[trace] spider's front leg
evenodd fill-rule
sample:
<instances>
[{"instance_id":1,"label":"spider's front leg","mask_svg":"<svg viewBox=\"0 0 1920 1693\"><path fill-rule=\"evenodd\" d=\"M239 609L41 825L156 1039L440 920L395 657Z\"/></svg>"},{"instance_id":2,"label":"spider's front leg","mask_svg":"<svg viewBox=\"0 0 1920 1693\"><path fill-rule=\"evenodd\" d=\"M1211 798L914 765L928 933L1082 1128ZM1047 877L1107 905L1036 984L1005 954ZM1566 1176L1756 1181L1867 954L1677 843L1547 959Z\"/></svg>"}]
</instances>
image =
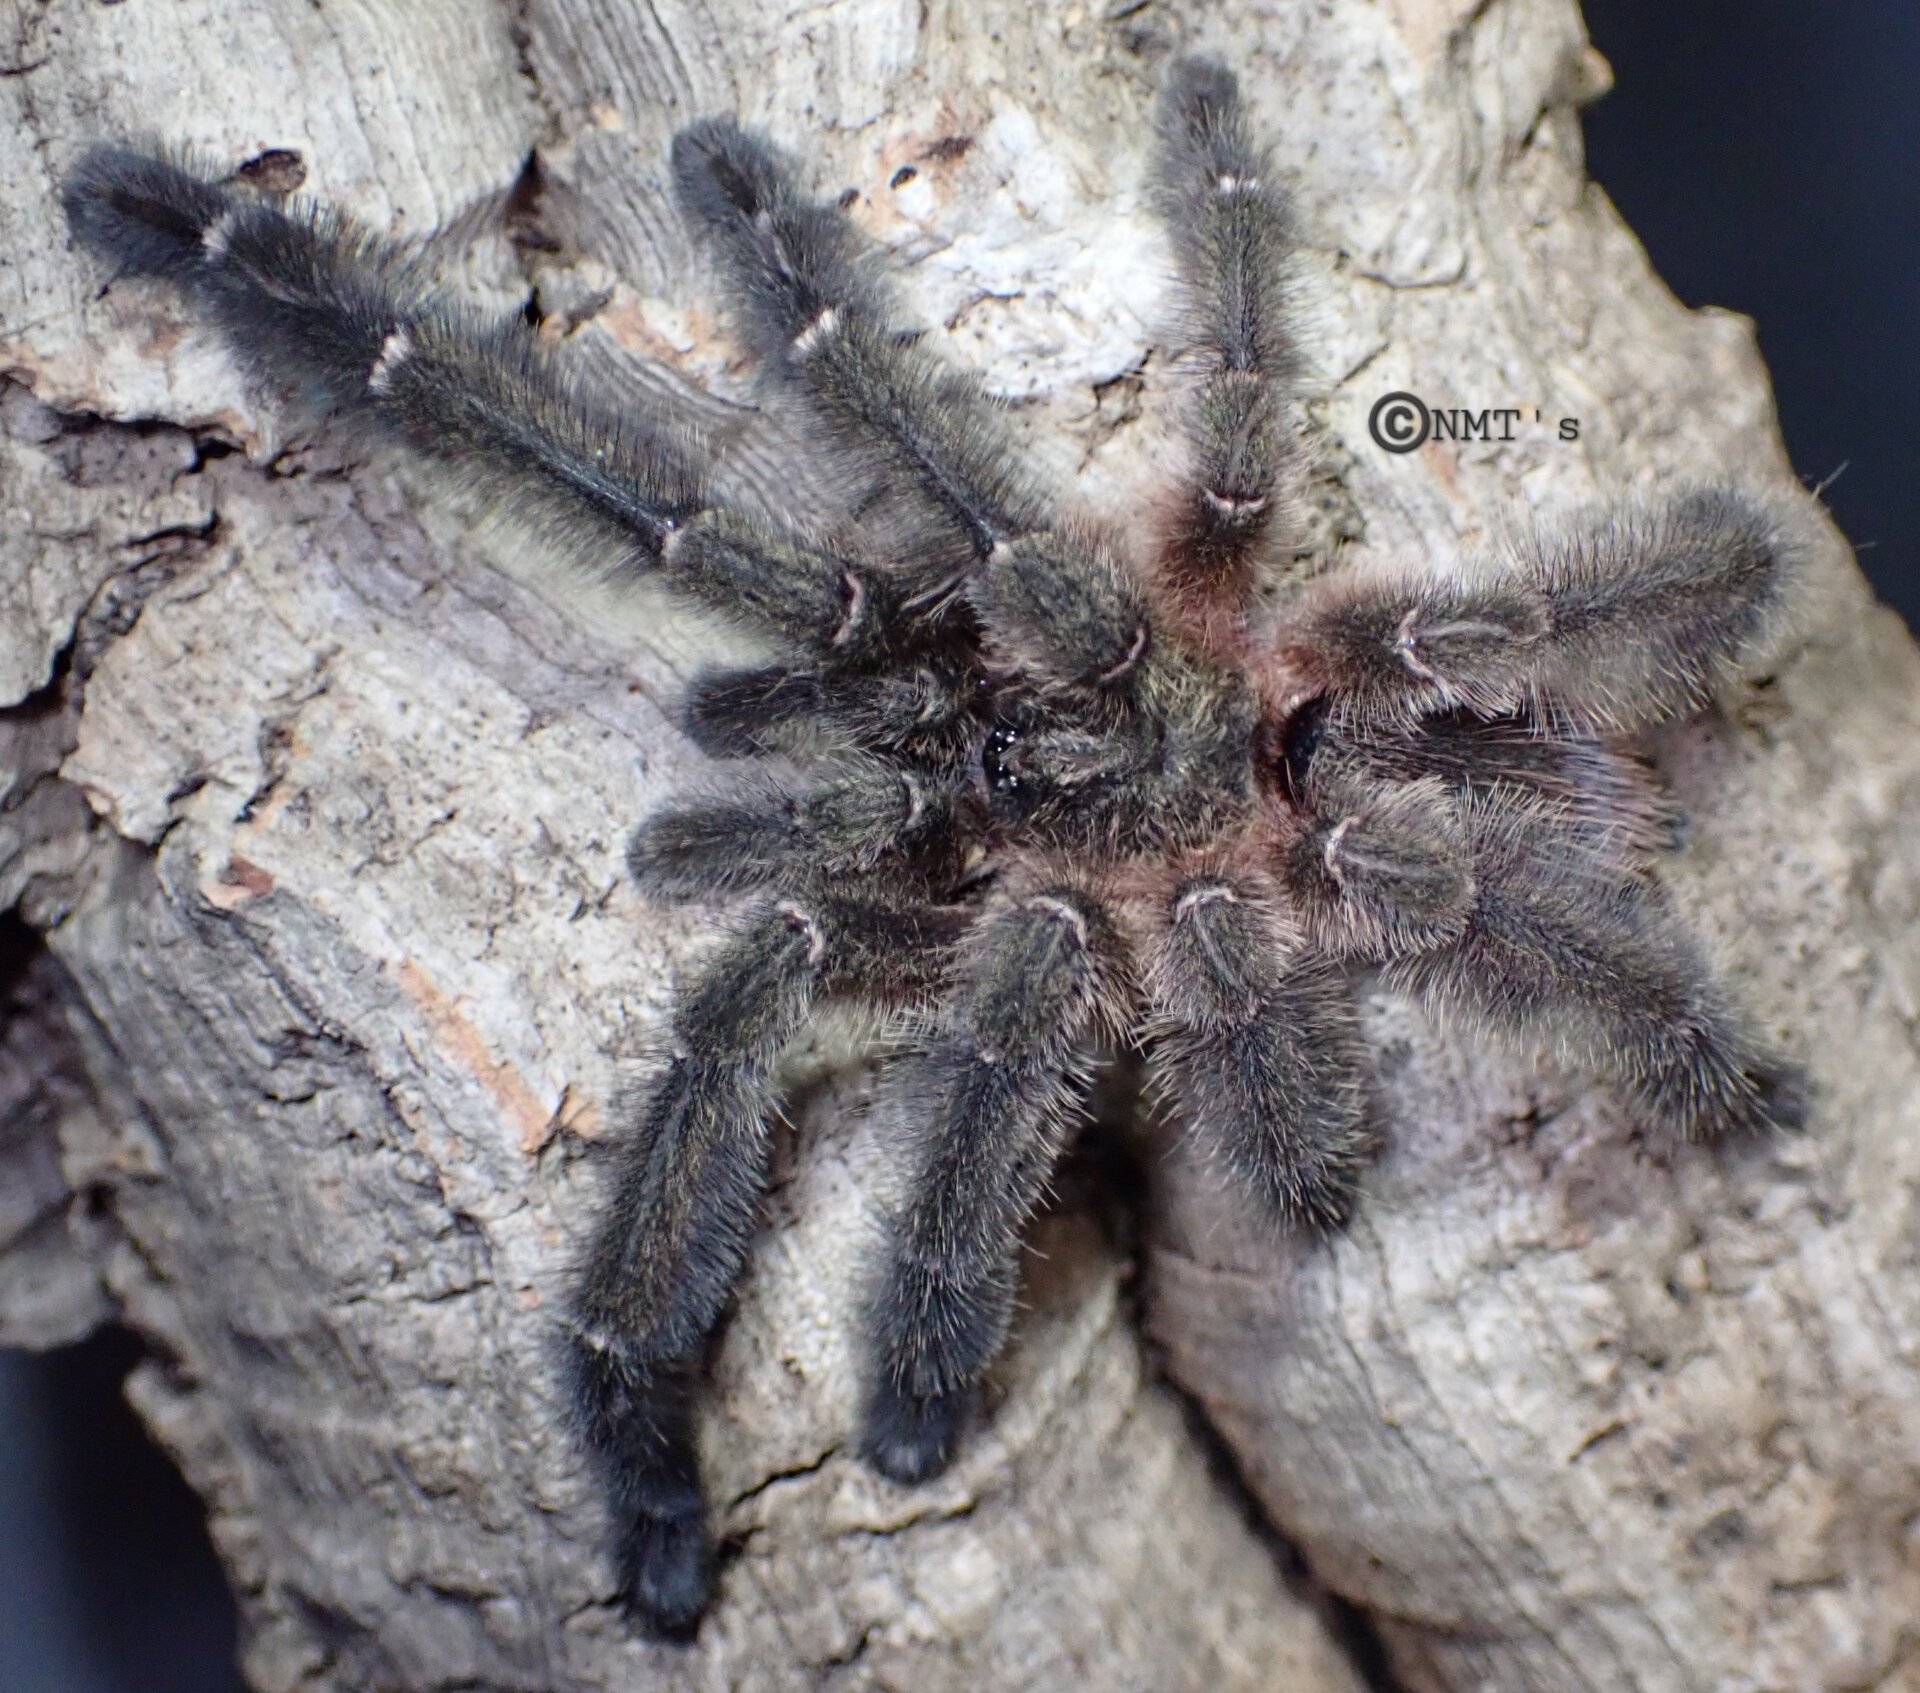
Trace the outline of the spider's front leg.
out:
<instances>
[{"instance_id":1,"label":"spider's front leg","mask_svg":"<svg viewBox=\"0 0 1920 1693\"><path fill-rule=\"evenodd\" d=\"M910 1063L901 1106L913 1142L904 1198L891 1224L881 1281L870 1311L875 1356L863 1447L874 1466L903 1484L924 1480L948 1463L972 1391L1003 1343L1014 1303L1018 1238L1065 1139L1092 1037L1102 1023L1115 1024L1123 974L1119 937L1105 910L1076 888L1057 887L1026 895L985 918L969 941L954 1002L921 1055Z\"/></svg>"},{"instance_id":2,"label":"spider's front leg","mask_svg":"<svg viewBox=\"0 0 1920 1693\"><path fill-rule=\"evenodd\" d=\"M843 991L894 1004L930 991L956 927L950 912L822 898L773 902L728 943L681 997L673 1020L671 1065L650 1093L639 1122L619 1147L612 1191L574 1289L566 1331L579 1424L607 1484L616 1530L616 1561L627 1602L646 1627L672 1636L691 1630L709 1599L713 1562L695 1451L693 1415L708 1341L741 1273L763 1186L779 1056L821 992Z\"/></svg>"},{"instance_id":3,"label":"spider's front leg","mask_svg":"<svg viewBox=\"0 0 1920 1693\"><path fill-rule=\"evenodd\" d=\"M680 206L713 243L732 299L734 321L758 361L823 425L826 442L855 483L846 493L868 529L882 534L907 579L926 595L942 594L994 548L1042 526L1042 502L978 383L944 367L898 327L873 249L838 207L814 201L798 187L790 164L772 145L728 118L696 122L674 138L673 167Z\"/></svg>"},{"instance_id":4,"label":"spider's front leg","mask_svg":"<svg viewBox=\"0 0 1920 1693\"><path fill-rule=\"evenodd\" d=\"M806 545L769 524L717 504L697 466L698 449L683 433L617 405L549 355L520 317L489 319L426 287L406 253L316 206L282 205L202 176L171 160L115 146L90 152L64 185L65 206L77 236L126 274L160 276L182 290L267 390L288 390L310 421L328 421L370 441L402 447L453 473L461 486L522 523L537 518L542 545L568 550L583 573L619 581L650 575L682 597L806 657L811 672L771 672L755 691L733 677L734 706L714 732L744 737L748 722L826 711L835 679L885 668L902 649L924 646L887 571L869 560Z\"/></svg>"},{"instance_id":5,"label":"spider's front leg","mask_svg":"<svg viewBox=\"0 0 1920 1693\"><path fill-rule=\"evenodd\" d=\"M1203 633L1236 628L1259 584L1259 565L1300 465L1291 405L1302 363L1290 326L1288 278L1296 241L1288 198L1275 181L1272 160L1247 134L1234 77L1215 61L1189 58L1172 67L1161 102L1155 169L1156 203L1173 239L1182 294L1186 352L1196 378L1184 421L1190 464L1157 563L1171 611Z\"/></svg>"},{"instance_id":6,"label":"spider's front leg","mask_svg":"<svg viewBox=\"0 0 1920 1693\"><path fill-rule=\"evenodd\" d=\"M944 367L897 326L870 247L841 210L806 197L779 152L729 119L690 125L674 143L675 178L682 207L710 236L732 299L735 323L758 360L819 422L840 463L857 480L849 501L897 562L897 586L915 609L947 612L930 645L969 659L977 652L979 628L949 606L957 591L977 615L999 662L1098 696L1133 691L1153 644L1147 611L1102 539L1080 526L1054 524L1046 500L978 382ZM748 682L779 696L789 684L770 674Z\"/></svg>"},{"instance_id":7,"label":"spider's front leg","mask_svg":"<svg viewBox=\"0 0 1920 1693\"><path fill-rule=\"evenodd\" d=\"M1351 1208L1356 1175L1367 1154L1361 1046L1343 978L1281 918L1273 902L1245 879L1202 873L1176 888L1145 966L1146 986L1154 1011L1152 1061L1179 1106L1186 1130L1219 1155L1234 1178L1275 1220L1339 1223Z\"/></svg>"}]
</instances>

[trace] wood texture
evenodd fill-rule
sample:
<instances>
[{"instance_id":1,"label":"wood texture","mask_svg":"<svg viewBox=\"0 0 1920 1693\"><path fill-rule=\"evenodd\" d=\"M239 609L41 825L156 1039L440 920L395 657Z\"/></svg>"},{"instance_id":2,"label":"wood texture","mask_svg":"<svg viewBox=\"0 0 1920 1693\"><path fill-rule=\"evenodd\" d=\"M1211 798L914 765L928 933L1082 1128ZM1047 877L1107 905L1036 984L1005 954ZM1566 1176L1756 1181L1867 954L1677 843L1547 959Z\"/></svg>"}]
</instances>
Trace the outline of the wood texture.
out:
<instances>
[{"instance_id":1,"label":"wood texture","mask_svg":"<svg viewBox=\"0 0 1920 1693\"><path fill-rule=\"evenodd\" d=\"M1363 1670L1406 1689L1888 1689L1920 1683L1920 1270L1913 1247L1920 1160L1920 660L1826 531L1802 628L1761 676L1656 749L1693 819L1674 892L1762 1022L1810 1064L1820 1093L1808 1136L1745 1149L1648 1147L1612 1100L1570 1076L1462 1041L1384 995L1368 1001L1389 1140L1355 1229L1336 1242L1257 1243L1174 1145L1156 1163L1142 1276L1070 1197L1041 1226L993 1421L941 1483L896 1491L843 1454L854 1413L852 1299L886 1158L860 1109L871 1079L834 1039L801 1056L793 1126L704 1437L732 1562L696 1648L637 1645L612 1611L596 1501L559 1423L550 1312L596 1188L593 1151L709 919L645 906L619 868L629 826L698 768L671 719L680 679L711 636L655 600L588 601L552 580L523 536L476 532L411 471L291 442L164 292L104 281L66 245L53 189L86 140L143 129L230 164L290 149L311 188L378 227L425 238L458 285L512 309L532 290L577 349L708 428L751 489L789 492L662 186L666 138L693 114L735 108L797 147L901 260L913 312L1013 400L1041 460L1110 511L1165 457L1165 256L1142 194L1142 147L1158 68L1176 47L1228 52L1301 200L1321 446L1313 534L1379 556L1453 555L1615 491L1726 476L1791 489L1749 325L1672 301L1582 166L1576 108L1606 86L1572 5L1552 0L1095 7L860 1L774 12L747 3L15 4L0 9L0 130L28 137L0 198L0 904L45 937L0 1050L0 1333L47 1345L116 1310L153 1344L133 1396L209 1504L261 1689L1358 1689ZM1392 388L1444 405L1540 408L1514 439L1384 455L1366 437L1368 408Z\"/></svg>"}]
</instances>

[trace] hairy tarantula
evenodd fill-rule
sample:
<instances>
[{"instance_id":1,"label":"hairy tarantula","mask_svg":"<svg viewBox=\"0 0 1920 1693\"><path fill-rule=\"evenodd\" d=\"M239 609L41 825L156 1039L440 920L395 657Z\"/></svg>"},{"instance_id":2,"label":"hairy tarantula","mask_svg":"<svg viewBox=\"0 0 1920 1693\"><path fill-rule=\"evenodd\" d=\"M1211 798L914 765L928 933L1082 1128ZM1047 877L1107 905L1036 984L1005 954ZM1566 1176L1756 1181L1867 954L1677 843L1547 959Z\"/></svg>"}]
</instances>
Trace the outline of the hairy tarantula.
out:
<instances>
[{"instance_id":1,"label":"hairy tarantula","mask_svg":"<svg viewBox=\"0 0 1920 1693\"><path fill-rule=\"evenodd\" d=\"M581 1431L610 1488L623 1589L642 1624L682 1634L707 1605L714 1567L696 1459L694 1412L705 1352L744 1264L762 1192L781 1055L822 995L848 996L904 1014L912 1049L892 1067L892 1116L908 1175L872 1285L865 1456L903 1484L940 1471L1010 1323L1017 1239L1066 1137L1095 1047L1138 1042L1186 1125L1277 1223L1338 1223L1370 1149L1363 1058L1348 983L1362 969L1480 1026L1538 1041L1614 1082L1649 1124L1687 1138L1799 1122L1799 1084L1732 1009L1664 902L1651 865L1674 819L1624 735L1699 707L1776 623L1798 553L1777 515L1734 492L1694 489L1475 570L1295 577L1275 567L1298 462L1298 358L1285 304L1291 214L1222 66L1193 58L1173 65L1160 106L1154 189L1178 259L1189 376L1185 467L1134 559L1095 523L1056 516L983 391L897 327L877 256L838 207L810 199L770 144L723 118L685 128L671 153L678 201L715 251L739 334L781 400L809 419L849 494L847 524L827 542L717 503L684 435L612 404L547 356L523 321L486 321L428 288L406 256L312 206L286 205L125 147L91 152L66 186L72 227L119 270L177 283L258 378L316 414L445 463L484 494L589 542L610 575L647 575L773 641L785 657L698 678L686 710L692 736L716 757L753 760L723 792L657 814L632 841L631 871L656 897L744 902L740 923L678 997L669 1064L620 1146L613 1189L573 1289L565 1339Z\"/></svg>"}]
</instances>

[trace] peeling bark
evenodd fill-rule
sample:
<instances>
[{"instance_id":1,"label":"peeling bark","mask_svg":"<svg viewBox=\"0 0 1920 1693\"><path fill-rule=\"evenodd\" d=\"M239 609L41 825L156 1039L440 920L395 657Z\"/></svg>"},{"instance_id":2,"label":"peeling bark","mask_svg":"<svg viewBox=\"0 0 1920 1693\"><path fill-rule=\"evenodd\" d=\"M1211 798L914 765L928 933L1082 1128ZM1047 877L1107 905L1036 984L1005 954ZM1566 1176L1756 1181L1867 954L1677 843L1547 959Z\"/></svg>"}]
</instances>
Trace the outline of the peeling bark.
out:
<instances>
[{"instance_id":1,"label":"peeling bark","mask_svg":"<svg viewBox=\"0 0 1920 1693\"><path fill-rule=\"evenodd\" d=\"M643 904L619 867L626 831L698 765L671 724L680 678L712 636L657 603L592 603L545 580L522 539L474 530L402 468L284 442L209 339L160 291L103 281L66 245L54 185L85 140L144 128L305 185L376 226L426 238L451 281L508 309L532 295L577 350L708 429L749 491L788 492L662 185L666 138L692 114L736 108L796 146L901 260L912 311L1014 400L1037 456L1111 511L1164 455L1164 259L1140 183L1156 69L1176 46L1231 54L1297 188L1310 245L1302 284L1320 370L1314 538L1382 556L1454 553L1614 491L1728 476L1791 486L1748 325L1676 305L1582 167L1576 107L1606 85L1571 4L1538 0L1087 8L850 4L771 15L729 0L631 10L607 0L309 8L51 2L7 13L6 126L35 140L0 201L0 906L43 935L0 1045L0 1335L50 1345L113 1310L151 1342L133 1397L203 1496L240 1601L257 1688L1358 1688L1353 1631L1375 1633L1404 1688L1887 1689L1920 1683L1920 1276L1911 1208L1920 1183L1920 660L1832 541L1799 637L1766 674L1655 748L1694 821L1674 895L1760 1021L1810 1064L1820 1093L1808 1135L1764 1147L1659 1148L1581 1079L1470 1044L1384 994L1367 1001L1388 1142L1355 1228L1335 1241L1256 1242L1176 1146L1154 1164L1140 1338L1130 1257L1071 1199L1042 1221L993 1417L940 1483L897 1491L842 1454L854 1414L853 1292L885 1156L862 1109L871 1078L828 1042L811 1056L703 1436L729 1568L697 1647L637 1644L614 1611L597 1502L559 1420L550 1311L595 1190L594 1145L706 922ZM1401 388L1444 405L1540 408L1514 438L1384 455L1366 437L1372 401Z\"/></svg>"}]
</instances>

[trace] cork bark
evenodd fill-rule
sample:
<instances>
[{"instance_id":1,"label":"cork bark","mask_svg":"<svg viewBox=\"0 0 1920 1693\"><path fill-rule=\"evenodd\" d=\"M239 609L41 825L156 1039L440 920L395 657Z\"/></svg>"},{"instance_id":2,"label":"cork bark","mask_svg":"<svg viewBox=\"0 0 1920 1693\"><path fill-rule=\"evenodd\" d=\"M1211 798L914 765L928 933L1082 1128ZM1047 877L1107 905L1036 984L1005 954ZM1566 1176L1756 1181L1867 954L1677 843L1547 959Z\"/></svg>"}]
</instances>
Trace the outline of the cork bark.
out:
<instances>
[{"instance_id":1,"label":"cork bark","mask_svg":"<svg viewBox=\"0 0 1920 1693\"><path fill-rule=\"evenodd\" d=\"M561 1425L551 1323L621 1100L713 918L646 905L620 870L631 823L700 769L674 722L680 681L715 637L662 601L571 590L524 536L479 529L410 469L283 436L216 346L162 290L105 279L67 245L54 188L81 145L105 133L154 132L425 243L451 283L509 310L535 297L553 334L711 436L749 495L801 503L662 182L666 139L693 115L735 109L791 144L899 261L915 317L1010 400L1037 460L1103 510L1138 497L1167 454L1166 254L1142 194L1143 142L1159 67L1181 48L1226 53L1300 198L1317 435L1312 538L1362 555L1452 557L1611 493L1728 477L1792 492L1749 324L1675 303L1582 165L1578 110L1607 80L1565 0L1137 5L858 0L779 12L742 0L420 0L410 5L0 4L0 131L22 138L0 189L0 871L10 1018L0 1039L0 1336L46 1346L114 1316L150 1343L131 1395L207 1503L260 1690L595 1689L1888 1689L1920 1685L1920 1057L1920 659L1827 529L1794 636L1716 709L1653 744L1692 825L1667 879L1736 993L1813 1074L1817 1107L1805 1136L1736 1148L1659 1146L1585 1078L1471 1041L1378 990L1365 995L1385 1141L1356 1224L1338 1238L1262 1239L1166 1129L1144 1135L1149 1182L1134 1215L1076 1177L1034 1232L1022 1319L983 1426L943 1481L900 1491L854 1461L856 1286L888 1156L866 1114L872 1065L837 1037L797 1056L792 1121L702 1437L727 1564L716 1609L690 1649L635 1642L616 1611L597 1498ZM1366 416L1393 389L1444 407L1521 409L1514 438L1381 452Z\"/></svg>"}]
</instances>

